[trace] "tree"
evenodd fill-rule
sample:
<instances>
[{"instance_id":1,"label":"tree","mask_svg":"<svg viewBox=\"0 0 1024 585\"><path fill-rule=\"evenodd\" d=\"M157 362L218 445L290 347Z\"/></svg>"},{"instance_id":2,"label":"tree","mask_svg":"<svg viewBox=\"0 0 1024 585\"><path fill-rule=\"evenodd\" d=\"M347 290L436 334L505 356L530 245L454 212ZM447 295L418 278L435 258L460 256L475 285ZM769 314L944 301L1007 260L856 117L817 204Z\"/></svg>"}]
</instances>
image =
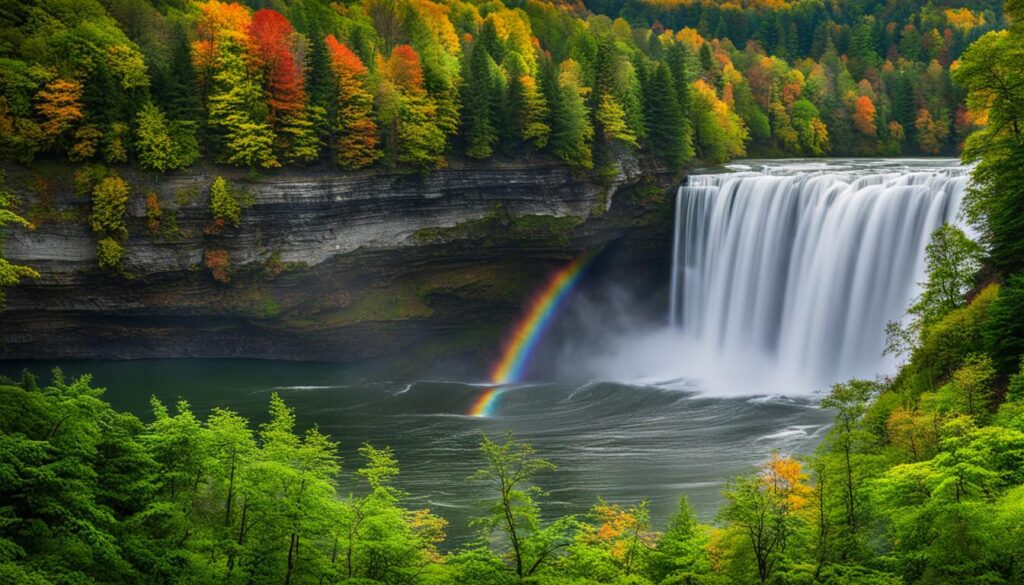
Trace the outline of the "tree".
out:
<instances>
[{"instance_id":1,"label":"tree","mask_svg":"<svg viewBox=\"0 0 1024 585\"><path fill-rule=\"evenodd\" d=\"M548 120L550 112L547 101L539 85L536 77L525 72L526 66L519 54L513 53L510 61L516 64L510 71L508 108L513 120L516 135L519 139L530 142L537 148L545 148L549 142L551 130Z\"/></svg>"},{"instance_id":2,"label":"tree","mask_svg":"<svg viewBox=\"0 0 1024 585\"><path fill-rule=\"evenodd\" d=\"M80 81L57 78L50 82L44 89L40 90L37 96L38 103L37 109L44 120L40 126L45 137L52 142L57 140L65 134L85 117L82 102L83 85Z\"/></svg>"},{"instance_id":3,"label":"tree","mask_svg":"<svg viewBox=\"0 0 1024 585\"><path fill-rule=\"evenodd\" d=\"M269 109L267 121L276 138L275 149L284 160L292 162L311 162L319 156L319 143L306 112L305 81L292 48L296 34L290 22L278 12L270 9L262 9L254 14L248 30L248 51L252 61L261 69L265 80L266 103Z\"/></svg>"},{"instance_id":4,"label":"tree","mask_svg":"<svg viewBox=\"0 0 1024 585\"><path fill-rule=\"evenodd\" d=\"M378 115L385 130L385 146L395 162L411 165L425 172L445 165L443 155L446 144L446 136L437 124L436 115L436 105L427 94L423 85L423 73L418 53L409 45L399 45L393 49L388 59L380 64L379 68L385 75L378 87Z\"/></svg>"},{"instance_id":5,"label":"tree","mask_svg":"<svg viewBox=\"0 0 1024 585\"><path fill-rule=\"evenodd\" d=\"M694 133L700 157L709 162L722 162L745 153L745 143L748 138L747 129L737 115L729 109L728 105L718 98L712 87L702 80L698 80L693 84L695 118Z\"/></svg>"},{"instance_id":6,"label":"tree","mask_svg":"<svg viewBox=\"0 0 1024 585\"><path fill-rule=\"evenodd\" d=\"M136 119L136 136L135 145L140 167L162 172L187 167L199 157L198 147L191 133L184 133L170 125L164 115L156 105L148 102L139 113Z\"/></svg>"},{"instance_id":7,"label":"tree","mask_svg":"<svg viewBox=\"0 0 1024 585\"><path fill-rule=\"evenodd\" d=\"M675 81L667 65L662 63L655 68L653 74L646 87L645 125L649 144L653 152L673 168L678 168L687 162L687 155L690 150L686 141L687 135L680 103L674 87Z\"/></svg>"},{"instance_id":8,"label":"tree","mask_svg":"<svg viewBox=\"0 0 1024 585\"><path fill-rule=\"evenodd\" d=\"M807 497L811 490L806 484L807 477L797 461L774 454L771 461L765 464L757 475L738 478L725 490L726 505L720 515L749 541L756 571L756 577L761 584L769 582L779 564L785 557L788 542L801 523L799 514L808 504Z\"/></svg>"},{"instance_id":9,"label":"tree","mask_svg":"<svg viewBox=\"0 0 1024 585\"><path fill-rule=\"evenodd\" d=\"M552 65L546 65L544 71L544 92L550 108L551 131L550 146L552 153L570 165L579 168L591 168L593 164L590 142L593 136L593 128L590 122L585 97L590 89L582 85L582 80L579 74L579 65L570 59L561 64L557 73Z\"/></svg>"},{"instance_id":10,"label":"tree","mask_svg":"<svg viewBox=\"0 0 1024 585\"><path fill-rule=\"evenodd\" d=\"M531 445L514 441L511 436L506 436L504 442L498 444L482 434L480 447L488 464L473 475L473 479L482 482L492 489L495 497L488 501L488 514L473 521L487 535L496 530L502 533L511 550L508 551L516 577L520 579L533 575L551 556L554 551L567 545L567 541L560 539L550 540L541 526L539 507L535 499L545 493L532 482L538 473L555 470L555 465L537 456Z\"/></svg>"},{"instance_id":11,"label":"tree","mask_svg":"<svg viewBox=\"0 0 1024 585\"><path fill-rule=\"evenodd\" d=\"M1006 274L1019 272L1024 266L1024 200L1016 194L1024 180L1024 115L1018 105L1024 101L1024 91L1019 64L1024 51L1024 32L1021 25L1024 7L1016 2L1007 4L1006 11L1012 23L1009 31L989 32L972 44L963 56L953 78L968 91L967 103L970 110L988 115L988 124L967 139L964 150L964 162L977 163L972 172L972 180L964 206L965 215L981 235L981 240L991 254L993 265Z\"/></svg>"},{"instance_id":12,"label":"tree","mask_svg":"<svg viewBox=\"0 0 1024 585\"><path fill-rule=\"evenodd\" d=\"M637 137L627 124L625 110L611 94L605 94L601 99L596 112L596 117L602 129L603 138L607 141L617 140L625 144L637 147L638 143Z\"/></svg>"},{"instance_id":13,"label":"tree","mask_svg":"<svg viewBox=\"0 0 1024 585\"><path fill-rule=\"evenodd\" d=\"M988 308L987 317L983 330L985 352L989 355L998 374L1004 377L1017 372L1020 356L1024 356L1024 322L1020 317L1024 308L1024 273L1011 275L999 289L998 295Z\"/></svg>"},{"instance_id":14,"label":"tree","mask_svg":"<svg viewBox=\"0 0 1024 585\"><path fill-rule=\"evenodd\" d=\"M214 180L210 188L209 208L212 222L211 227L206 230L215 235L221 231L225 226L238 227L241 221L242 204L227 182L223 177L218 176Z\"/></svg>"},{"instance_id":15,"label":"tree","mask_svg":"<svg viewBox=\"0 0 1024 585\"><path fill-rule=\"evenodd\" d=\"M496 78L498 71L485 42L485 37L481 36L468 50L468 62L461 90L463 107L462 116L463 131L466 142L466 154L471 157L480 159L490 157L499 139L498 127L500 123L500 96L501 86ZM489 30L493 31L493 24Z\"/></svg>"},{"instance_id":16,"label":"tree","mask_svg":"<svg viewBox=\"0 0 1024 585\"><path fill-rule=\"evenodd\" d=\"M670 577L685 583L685 579L709 573L711 569L710 562L705 548L709 540L705 527L699 525L694 512L686 497L681 496L676 510L669 519L666 530L658 538L656 546L645 553L646 574L655 583L663 583Z\"/></svg>"},{"instance_id":17,"label":"tree","mask_svg":"<svg viewBox=\"0 0 1024 585\"><path fill-rule=\"evenodd\" d=\"M845 525L851 534L856 534L859 528L860 513L857 508L859 479L855 470L854 456L860 446L869 436L861 429L861 423L871 400L878 392L879 388L876 382L865 380L851 380L845 383L833 384L829 393L821 402L821 407L836 409L836 426L830 434L830 441L841 457L843 492L842 498L845 510Z\"/></svg>"},{"instance_id":18,"label":"tree","mask_svg":"<svg viewBox=\"0 0 1024 585\"><path fill-rule=\"evenodd\" d=\"M939 154L943 149L947 138L949 134L949 125L947 120L933 118L932 114L927 108L921 108L918 113L915 123L919 146L921 150L929 154Z\"/></svg>"},{"instance_id":19,"label":"tree","mask_svg":"<svg viewBox=\"0 0 1024 585\"><path fill-rule=\"evenodd\" d=\"M908 311L918 322L916 326L919 330L930 326L956 308L963 305L966 293L973 288L977 271L981 268L981 259L982 251L979 245L971 240L958 228L949 224L945 224L933 232L925 251L927 270L927 281L923 284L924 290Z\"/></svg>"},{"instance_id":20,"label":"tree","mask_svg":"<svg viewBox=\"0 0 1024 585\"><path fill-rule=\"evenodd\" d=\"M228 163L253 168L273 168L281 166L274 154L275 135L265 120L267 113L259 86L249 74L241 54L241 45L226 37L221 42L214 62L215 70L209 102L209 125L222 132L221 147L223 160Z\"/></svg>"},{"instance_id":21,"label":"tree","mask_svg":"<svg viewBox=\"0 0 1024 585\"><path fill-rule=\"evenodd\" d=\"M995 372L991 358L986 355L974 355L969 357L964 365L953 374L951 383L964 407L966 413L981 420L987 419L989 412L994 391Z\"/></svg>"},{"instance_id":22,"label":"tree","mask_svg":"<svg viewBox=\"0 0 1024 585\"><path fill-rule=\"evenodd\" d=\"M373 97L366 87L368 75L368 70L358 56L345 45L338 42L332 34L326 38L326 46L330 56L333 77L336 83L336 103L332 109L336 112L334 127L336 139L335 146L335 160L342 168L353 170L370 165L383 155L378 148L377 126L373 118Z\"/></svg>"},{"instance_id":23,"label":"tree","mask_svg":"<svg viewBox=\"0 0 1024 585\"><path fill-rule=\"evenodd\" d=\"M862 95L856 99L853 115L853 123L856 130L866 137L873 137L877 136L876 120L876 109L874 104L870 97L866 95Z\"/></svg>"}]
</instances>

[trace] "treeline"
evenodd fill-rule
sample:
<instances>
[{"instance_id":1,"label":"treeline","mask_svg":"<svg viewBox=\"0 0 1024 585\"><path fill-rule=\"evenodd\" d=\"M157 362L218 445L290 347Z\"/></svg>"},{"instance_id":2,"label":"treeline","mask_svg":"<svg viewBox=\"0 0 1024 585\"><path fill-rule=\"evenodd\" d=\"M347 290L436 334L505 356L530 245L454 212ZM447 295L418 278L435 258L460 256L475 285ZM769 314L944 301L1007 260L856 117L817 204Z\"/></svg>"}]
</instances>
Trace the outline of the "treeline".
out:
<instances>
[{"instance_id":1,"label":"treeline","mask_svg":"<svg viewBox=\"0 0 1024 585\"><path fill-rule=\"evenodd\" d=\"M384 164L426 170L442 167L450 154L480 159L547 152L581 169L606 165L625 149L656 157L676 169L696 157L715 163L750 152L795 155L847 154L950 153L981 120L962 104L962 92L951 83L949 71L968 41L1002 23L994 9L915 7L905 1L871 13L838 3L803 3L777 11L742 10L703 4L680 8L681 17L652 21L622 6L630 20L591 13L579 6L545 1L381 0L250 3L132 0L37 0L6 5L0 16L0 156L27 164L44 154L110 164L130 162L161 172L188 166L202 157L257 170L333 159L344 170ZM617 5L594 4L599 11L619 9Z\"/></svg>"}]
</instances>

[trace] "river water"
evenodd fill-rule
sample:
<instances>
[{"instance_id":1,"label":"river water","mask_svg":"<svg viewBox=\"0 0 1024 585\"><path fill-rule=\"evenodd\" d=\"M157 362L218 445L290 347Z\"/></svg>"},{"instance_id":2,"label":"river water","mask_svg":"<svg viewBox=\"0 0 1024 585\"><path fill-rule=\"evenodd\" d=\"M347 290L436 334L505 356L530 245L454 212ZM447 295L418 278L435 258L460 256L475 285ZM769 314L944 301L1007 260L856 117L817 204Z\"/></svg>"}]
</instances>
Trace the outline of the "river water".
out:
<instances>
[{"instance_id":1,"label":"river water","mask_svg":"<svg viewBox=\"0 0 1024 585\"><path fill-rule=\"evenodd\" d=\"M630 331L602 329L602 324L629 322L629 308L570 298L563 312L560 343L549 339L537 361L557 364L549 373L535 367L533 383L512 385L500 396L491 419L468 416L471 405L487 388L485 379L422 379L399 377L400 368L247 360L168 359L114 362L0 363L0 374L14 376L25 366L42 375L58 364L71 376L90 372L110 403L149 420L149 396L169 402L185 399L203 417L215 406L232 408L256 423L263 422L271 393L278 392L297 412L299 425L316 425L339 442L344 473L340 492L358 491L356 450L364 442L393 448L403 470L397 485L410 493L410 505L430 508L448 519L452 544L470 538L469 519L482 513L479 487L467 479L484 462L477 449L481 431L495 437L510 431L559 467L538 480L549 493L542 504L546 517L587 511L600 498L627 505L648 498L654 523L661 527L682 494L688 497L702 520L713 521L727 480L756 468L774 450L809 454L827 431L832 415L816 407L816 392L848 375L871 377L892 367L880 356L884 324L909 304L923 275L923 250L930 230L953 218L967 178L954 161L834 161L742 162L723 172L696 177L680 192L674 250L672 292L663 323Z\"/></svg>"},{"instance_id":2,"label":"river water","mask_svg":"<svg viewBox=\"0 0 1024 585\"><path fill-rule=\"evenodd\" d=\"M806 398L717 398L698 394L684 382L655 385L631 385L597 382L518 385L502 394L495 418L476 418L465 414L484 387L454 381L390 379L378 372L337 365L247 360L170 359L115 362L61 362L66 375L92 373L95 386L107 388L105 399L150 421L148 398L153 395L166 402L186 399L201 416L215 406L231 407L255 423L263 422L271 393L278 392L296 411L300 426L315 424L339 442L343 463L342 493L359 490L353 472L359 464L356 450L363 442L394 448L402 469L398 485L411 494L411 505L429 507L449 520L449 533L454 544L471 536L467 521L481 512L479 487L466 480L484 462L477 450L481 430L494 438L509 430L557 465L558 471L541 476L539 483L551 494L543 500L547 517L585 511L600 497L623 504L650 498L652 517L660 525L673 510L680 495L687 495L703 520L712 520L721 500L720 493L726 479L749 471L775 448L788 452L810 452L832 417ZM16 375L24 365L39 373L47 372L53 363L19 364L0 364L0 374Z\"/></svg>"}]
</instances>

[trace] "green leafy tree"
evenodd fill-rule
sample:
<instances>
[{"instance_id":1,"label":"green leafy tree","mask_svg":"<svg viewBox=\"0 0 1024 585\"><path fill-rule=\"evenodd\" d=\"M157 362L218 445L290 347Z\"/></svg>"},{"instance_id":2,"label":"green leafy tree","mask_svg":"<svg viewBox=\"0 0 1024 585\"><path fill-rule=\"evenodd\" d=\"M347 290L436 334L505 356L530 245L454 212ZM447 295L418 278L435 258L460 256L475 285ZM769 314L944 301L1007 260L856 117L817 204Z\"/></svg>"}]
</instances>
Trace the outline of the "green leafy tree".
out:
<instances>
[{"instance_id":1,"label":"green leafy tree","mask_svg":"<svg viewBox=\"0 0 1024 585\"><path fill-rule=\"evenodd\" d=\"M210 187L210 195L209 204L212 223L210 232L216 234L225 226L238 227L241 221L242 207L241 202L228 183L223 177L217 176Z\"/></svg>"},{"instance_id":2,"label":"green leafy tree","mask_svg":"<svg viewBox=\"0 0 1024 585\"><path fill-rule=\"evenodd\" d=\"M529 577L551 561L553 553L569 544L561 524L544 527L541 523L539 506L536 499L545 494L533 481L538 474L556 469L554 465L538 456L530 445L514 441L509 435L500 444L483 435L480 448L488 463L472 477L490 488L495 496L488 501L488 514L475 520L474 525L481 528L485 543L490 540L489 535L496 531L502 534L508 547L507 554L513 572L518 579Z\"/></svg>"},{"instance_id":3,"label":"green leafy tree","mask_svg":"<svg viewBox=\"0 0 1024 585\"><path fill-rule=\"evenodd\" d=\"M216 66L209 101L209 125L220 132L221 157L226 163L253 168L273 168L281 166L274 154L275 135L266 121L267 109L263 101L263 93L259 85L249 74L242 56L242 49L226 39L217 53Z\"/></svg>"},{"instance_id":4,"label":"green leafy tree","mask_svg":"<svg viewBox=\"0 0 1024 585\"><path fill-rule=\"evenodd\" d=\"M3 309L5 299L3 289L17 284L24 278L39 278L39 273L27 266L14 264L3 258L3 248L6 229L6 225L14 225L33 230L33 225L14 211L17 201L13 194L9 192L4 184L4 174L0 171L0 310Z\"/></svg>"},{"instance_id":5,"label":"green leafy tree","mask_svg":"<svg viewBox=\"0 0 1024 585\"><path fill-rule=\"evenodd\" d=\"M927 277L922 294L909 309L909 313L915 317L922 328L930 326L956 308L963 305L966 293L974 286L974 278L981 265L982 250L979 245L972 241L958 227L946 224L934 231L925 252L927 271Z\"/></svg>"},{"instance_id":6,"label":"green leafy tree","mask_svg":"<svg viewBox=\"0 0 1024 585\"><path fill-rule=\"evenodd\" d=\"M994 367L999 375L1006 376L1017 372L1020 356L1024 356L1024 322L1020 317L1024 312L1024 274L1014 274L999 288L998 295L987 310L987 321L983 329L985 351L992 358Z\"/></svg>"},{"instance_id":7,"label":"green leafy tree","mask_svg":"<svg viewBox=\"0 0 1024 585\"><path fill-rule=\"evenodd\" d=\"M840 462L843 506L844 510L844 524L851 534L856 534L860 526L862 513L858 508L860 479L856 465L856 455L865 441L870 439L871 435L862 429L862 422L871 400L880 391L877 382L865 380L851 380L845 383L833 385L828 394L821 402L821 407L836 410L836 425L829 438L832 449L840 455Z\"/></svg>"},{"instance_id":8,"label":"green leafy tree","mask_svg":"<svg viewBox=\"0 0 1024 585\"><path fill-rule=\"evenodd\" d=\"M164 172L189 166L199 157L199 151L193 135L179 124L169 123L165 116L156 105L149 103L142 108L136 119L136 129L135 146L140 166L160 172Z\"/></svg>"},{"instance_id":9,"label":"green leafy tree","mask_svg":"<svg viewBox=\"0 0 1024 585\"><path fill-rule=\"evenodd\" d=\"M1024 113L1018 105L1024 101L1024 83L1020 82L1022 74L1019 64L1024 52L1024 7L1018 2L1008 2L1005 9L1012 22L1009 30L988 33L973 43L963 56L954 75L956 81L968 91L968 106L988 113L988 126L969 137L964 148L964 161L977 163L972 172L972 181L964 206L967 217L981 234L982 243L988 248L995 266L1008 274L1024 270L1024 201L1016 195L1019 185L1024 184Z\"/></svg>"}]
</instances>

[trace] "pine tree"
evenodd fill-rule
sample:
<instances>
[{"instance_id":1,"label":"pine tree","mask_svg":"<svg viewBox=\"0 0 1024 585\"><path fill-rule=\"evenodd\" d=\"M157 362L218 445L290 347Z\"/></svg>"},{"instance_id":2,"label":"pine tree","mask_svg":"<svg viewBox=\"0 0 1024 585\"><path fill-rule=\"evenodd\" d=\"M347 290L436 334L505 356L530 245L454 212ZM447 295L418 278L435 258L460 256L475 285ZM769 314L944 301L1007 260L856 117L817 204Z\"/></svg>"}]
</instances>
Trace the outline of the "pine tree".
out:
<instances>
[{"instance_id":1,"label":"pine tree","mask_svg":"<svg viewBox=\"0 0 1024 585\"><path fill-rule=\"evenodd\" d=\"M652 151L667 164L674 168L680 168L687 160L686 129L678 98L674 88L675 82L666 63L659 63L654 70L645 94L647 101L645 111L647 115L646 122L648 141Z\"/></svg>"},{"instance_id":2,"label":"pine tree","mask_svg":"<svg viewBox=\"0 0 1024 585\"><path fill-rule=\"evenodd\" d=\"M183 25L177 25L172 32L171 49L167 71L162 89L154 93L170 120L190 121L197 125L201 115L202 108L201 95L196 90L197 74L192 62L191 51L186 33Z\"/></svg>"},{"instance_id":3,"label":"pine tree","mask_svg":"<svg viewBox=\"0 0 1024 585\"><path fill-rule=\"evenodd\" d=\"M538 85L536 78L527 73L525 64L519 55L513 55L517 59L511 59L512 63L509 73L508 104L509 116L512 120L515 138L530 142L537 148L544 148L548 143L551 129L547 121L549 114L549 108L543 93Z\"/></svg>"},{"instance_id":4,"label":"pine tree","mask_svg":"<svg viewBox=\"0 0 1024 585\"><path fill-rule=\"evenodd\" d=\"M568 60L561 65L563 75L558 75L551 65L544 67L544 86L551 113L551 133L550 146L553 153L573 167L589 168L593 166L590 141L594 137L584 96L586 91L574 70L579 68L573 60Z\"/></svg>"},{"instance_id":5,"label":"pine tree","mask_svg":"<svg viewBox=\"0 0 1024 585\"><path fill-rule=\"evenodd\" d=\"M462 114L463 134L466 144L466 154L471 157L480 159L490 157L499 139L497 123L500 123L498 112L499 103L496 93L497 83L493 75L494 62L482 37L469 48L466 72L462 87L462 96L463 110Z\"/></svg>"}]
</instances>

